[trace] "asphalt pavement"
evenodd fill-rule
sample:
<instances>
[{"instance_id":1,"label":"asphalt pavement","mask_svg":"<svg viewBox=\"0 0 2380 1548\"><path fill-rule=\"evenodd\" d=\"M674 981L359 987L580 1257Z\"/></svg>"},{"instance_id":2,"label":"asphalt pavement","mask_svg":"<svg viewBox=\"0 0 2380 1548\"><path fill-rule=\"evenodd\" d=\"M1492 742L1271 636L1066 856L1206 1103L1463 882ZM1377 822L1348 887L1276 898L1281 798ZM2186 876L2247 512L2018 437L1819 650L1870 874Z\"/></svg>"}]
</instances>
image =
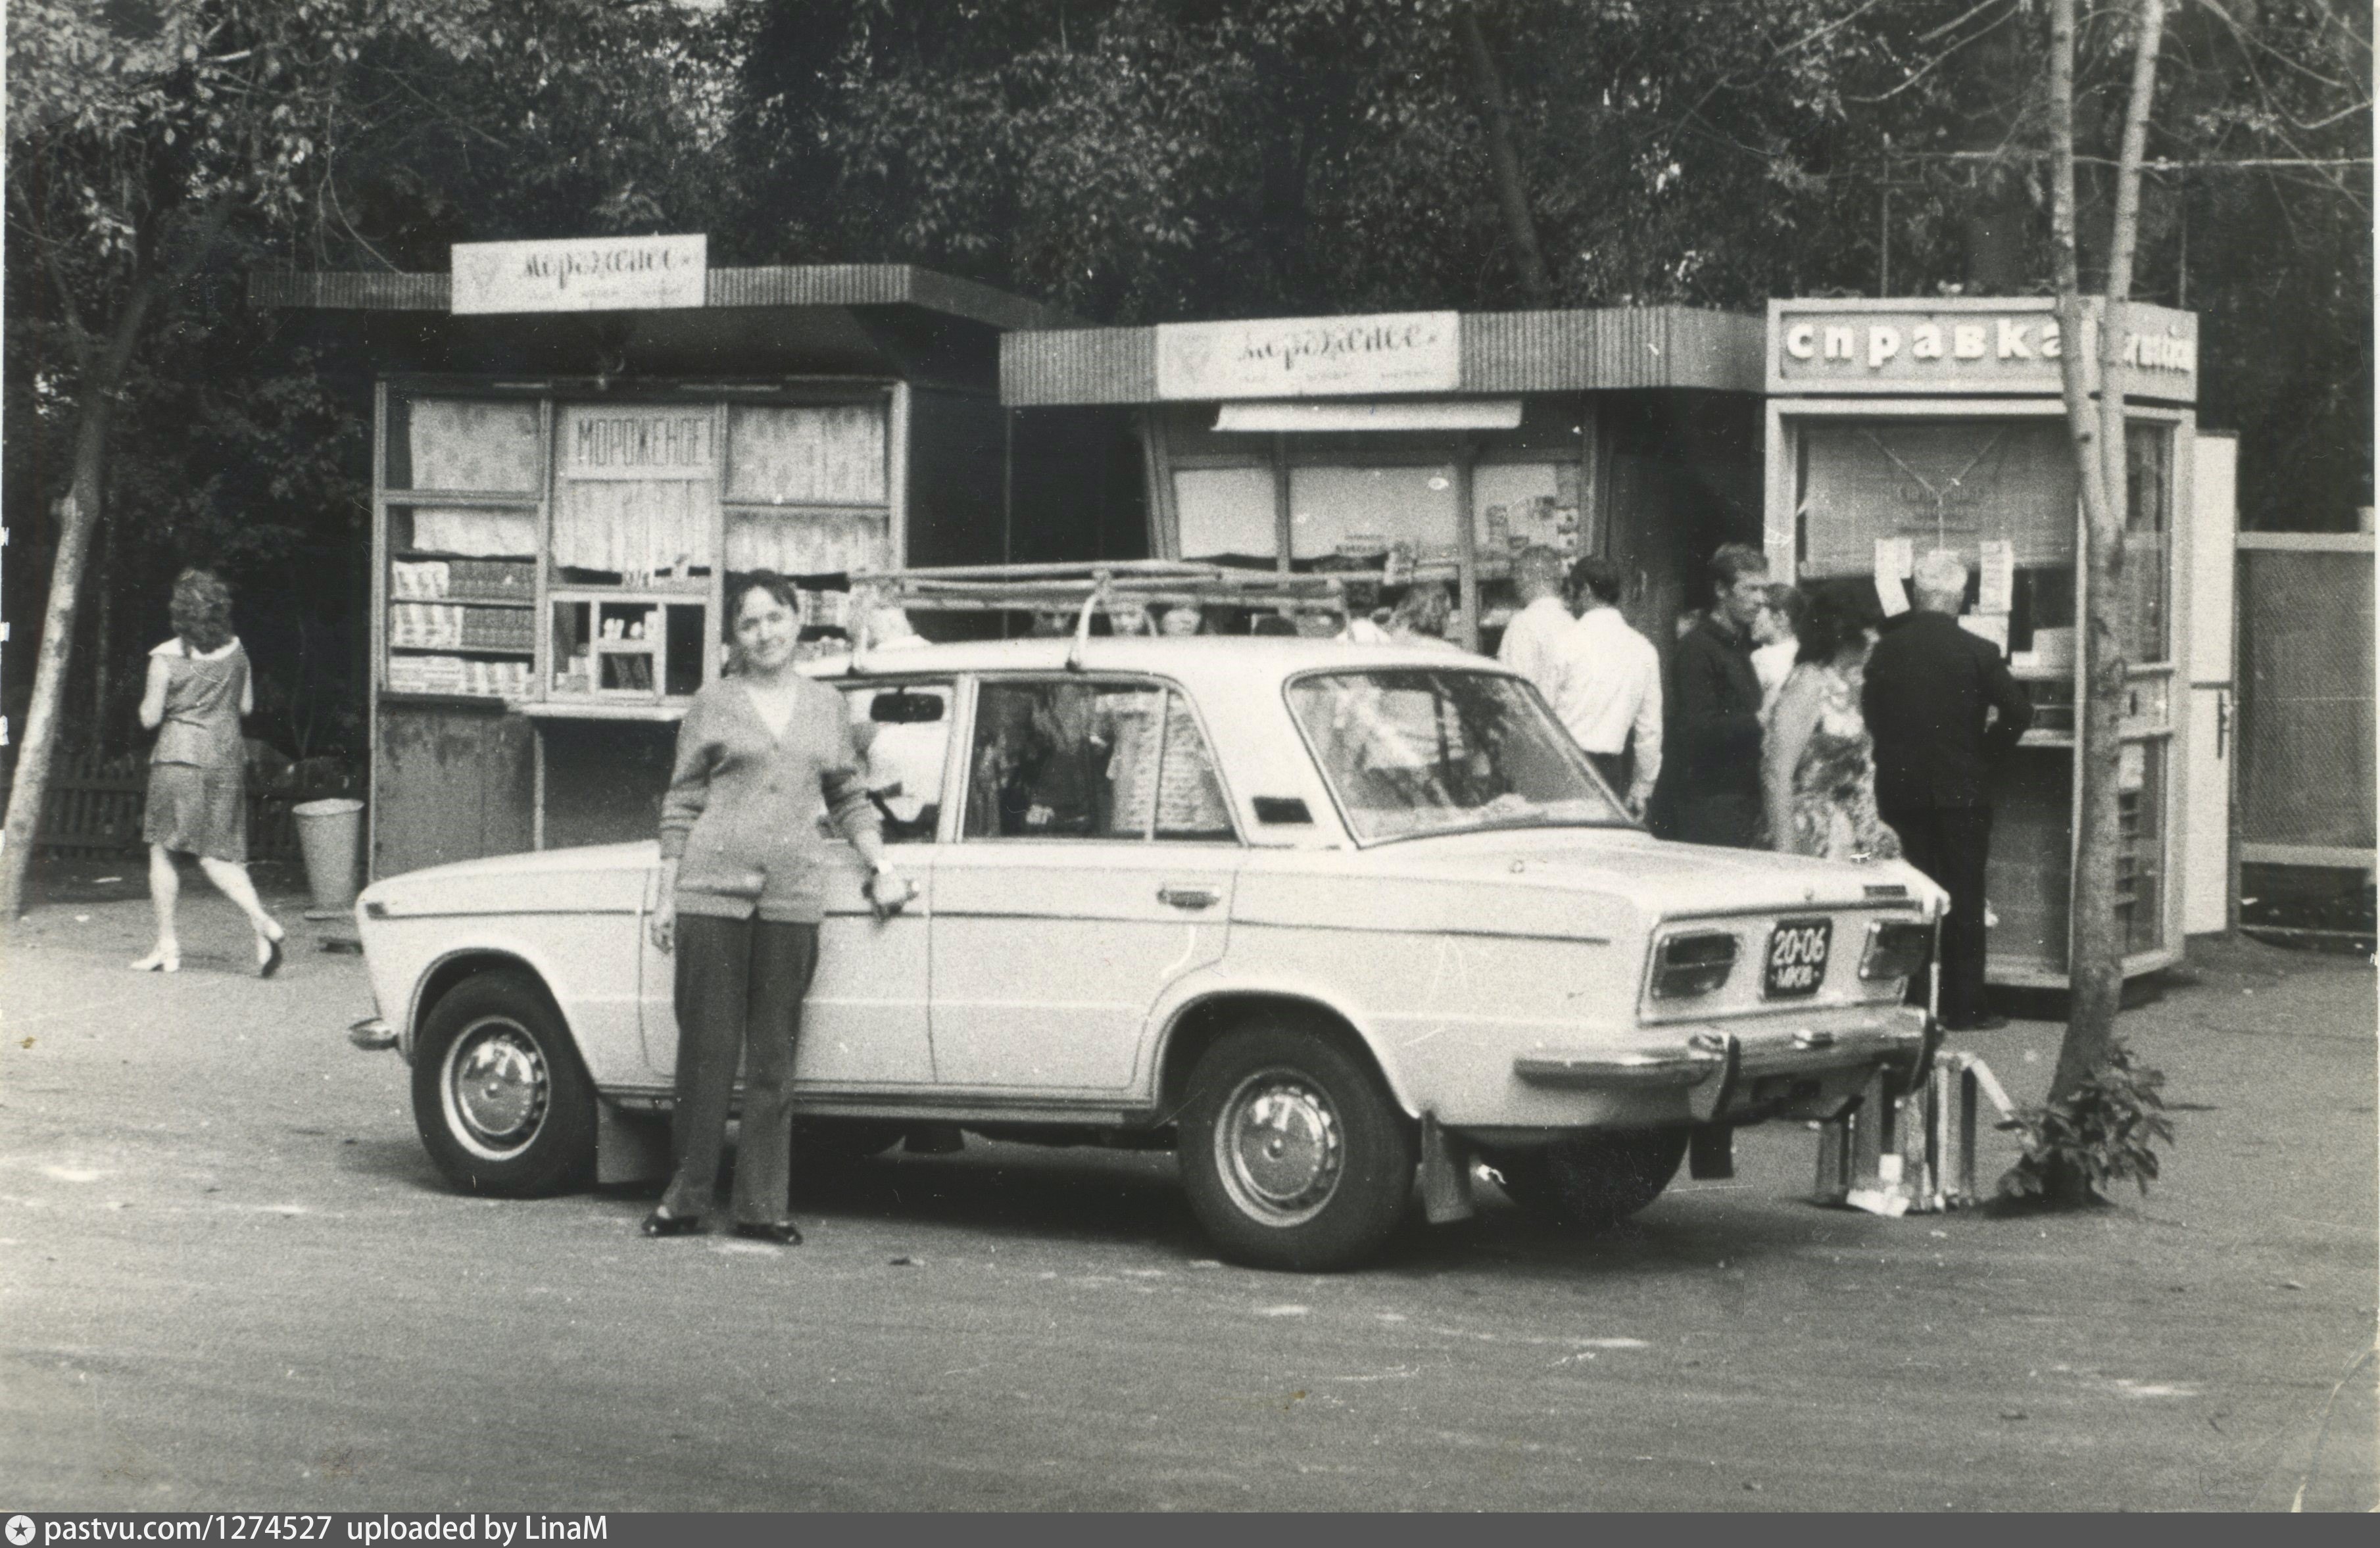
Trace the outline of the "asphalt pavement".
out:
<instances>
[{"instance_id":1,"label":"asphalt pavement","mask_svg":"<svg viewBox=\"0 0 2380 1548\"><path fill-rule=\"evenodd\" d=\"M0 971L0 1509L2370 1509L2375 1505L2375 1004L2368 961L2208 942L2124 1028L2168 1080L2180 1135L2151 1193L2083 1214L1876 1216L1809 1203L1816 1139L1799 1125L1745 1131L1733 1180L1680 1183L1635 1221L1601 1239L1566 1237L1491 1199L1477 1222L1406 1231L1377 1268L1332 1277L1259 1273L1216 1264L1183 1204L1169 1157L981 1144L954 1156L894 1156L797 1186L807 1246L638 1238L649 1189L504 1203L449 1191L420 1149L396 1058L351 1050L342 1029L371 1009L358 958L322 951L283 897L297 951L275 982L249 976L237 915L198 884L185 892L184 971L171 977L125 972L147 928L138 868L84 869L8 931ZM2046 1088L2060 1029L2026 1021L1967 1039L2020 1102ZM2012 1139L1991 1134L1985 1176L2014 1158Z\"/></svg>"}]
</instances>

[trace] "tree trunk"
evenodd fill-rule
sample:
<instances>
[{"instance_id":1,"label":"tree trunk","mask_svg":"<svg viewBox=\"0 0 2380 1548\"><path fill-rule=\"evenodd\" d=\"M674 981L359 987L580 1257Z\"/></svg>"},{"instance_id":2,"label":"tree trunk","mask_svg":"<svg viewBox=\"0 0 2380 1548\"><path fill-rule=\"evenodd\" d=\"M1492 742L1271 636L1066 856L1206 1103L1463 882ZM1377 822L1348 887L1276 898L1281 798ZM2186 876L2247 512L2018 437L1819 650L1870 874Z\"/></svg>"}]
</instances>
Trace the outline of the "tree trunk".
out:
<instances>
[{"instance_id":1,"label":"tree trunk","mask_svg":"<svg viewBox=\"0 0 2380 1548\"><path fill-rule=\"evenodd\" d=\"M1512 130L1509 107L1499 71L1471 1L1465 0L1455 8L1455 18L1475 100L1475 110L1487 135L1493 179L1522 284L1532 306L1542 308L1552 306L1553 289L1538 242Z\"/></svg>"},{"instance_id":2,"label":"tree trunk","mask_svg":"<svg viewBox=\"0 0 2380 1548\"><path fill-rule=\"evenodd\" d=\"M22 913L26 883L57 741L57 720L72 653L79 595L93 531L101 517L108 438L114 406L156 288L152 276L144 273L135 278L110 335L82 381L71 486L59 509L60 526L33 687L0 840L0 918Z\"/></svg>"},{"instance_id":3,"label":"tree trunk","mask_svg":"<svg viewBox=\"0 0 2380 1548\"><path fill-rule=\"evenodd\" d=\"M2062 340L2061 384L2084 504L2084 696L2078 726L2081 790L2071 913L2070 1020L2050 1093L2053 1100L2070 1094L2110 1061L2121 994L2123 944L2115 896L2120 844L2119 808L2121 730L2129 686L2120 610L2128 490L2121 345L2137 235L2140 177L2164 13L2164 0L2139 0L2133 69L2118 170L2104 307L2094 346L2080 286L2077 248L2073 115L2074 0L2052 0L2051 79L2057 306ZM2052 1179L2070 1200L2085 1190L2079 1177ZM2086 374L2095 353L2099 395L2093 403Z\"/></svg>"}]
</instances>

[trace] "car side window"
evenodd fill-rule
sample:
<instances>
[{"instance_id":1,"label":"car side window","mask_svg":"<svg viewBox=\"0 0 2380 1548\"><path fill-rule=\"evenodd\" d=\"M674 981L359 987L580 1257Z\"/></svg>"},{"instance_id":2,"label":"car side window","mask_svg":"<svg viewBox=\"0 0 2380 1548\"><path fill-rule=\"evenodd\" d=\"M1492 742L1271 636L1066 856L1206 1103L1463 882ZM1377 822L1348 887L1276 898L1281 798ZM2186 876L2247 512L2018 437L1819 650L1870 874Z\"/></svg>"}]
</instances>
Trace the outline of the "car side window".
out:
<instances>
[{"instance_id":1,"label":"car side window","mask_svg":"<svg viewBox=\"0 0 2380 1548\"><path fill-rule=\"evenodd\" d=\"M949 682L844 684L842 688L870 800L878 810L887 843L931 842L936 834L942 802L946 758L954 716L954 689Z\"/></svg>"},{"instance_id":2,"label":"car side window","mask_svg":"<svg viewBox=\"0 0 2380 1548\"><path fill-rule=\"evenodd\" d=\"M1195 720L1180 692L1150 684L1068 679L1062 682L987 682L979 689L964 832L974 839L1014 838L1232 841L1235 838L1219 781Z\"/></svg>"}]
</instances>

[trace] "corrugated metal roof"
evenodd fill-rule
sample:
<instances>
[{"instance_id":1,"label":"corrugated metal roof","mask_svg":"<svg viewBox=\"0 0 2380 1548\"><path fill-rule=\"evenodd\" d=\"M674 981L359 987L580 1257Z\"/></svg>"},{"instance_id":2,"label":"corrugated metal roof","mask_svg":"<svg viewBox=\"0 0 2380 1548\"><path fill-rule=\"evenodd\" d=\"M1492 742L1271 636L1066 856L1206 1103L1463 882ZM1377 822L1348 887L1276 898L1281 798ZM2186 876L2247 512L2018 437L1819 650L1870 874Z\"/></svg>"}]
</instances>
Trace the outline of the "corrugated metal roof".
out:
<instances>
[{"instance_id":1,"label":"corrugated metal roof","mask_svg":"<svg viewBox=\"0 0 2380 1548\"><path fill-rule=\"evenodd\" d=\"M1460 392L1483 393L1675 388L1760 393L1763 381L1766 324L1761 318L1679 307L1654 307L1462 314ZM1012 333L1002 340L1002 401L1011 406L1157 402L1157 329L1141 327Z\"/></svg>"},{"instance_id":2,"label":"corrugated metal roof","mask_svg":"<svg viewBox=\"0 0 2380 1548\"><path fill-rule=\"evenodd\" d=\"M713 268L706 275L706 308L842 307L909 305L1006 330L1062 329L1082 320L1063 311L970 281L911 265L858 264ZM260 307L353 310L448 311L451 282L445 272L252 272L248 284L250 302Z\"/></svg>"}]
</instances>

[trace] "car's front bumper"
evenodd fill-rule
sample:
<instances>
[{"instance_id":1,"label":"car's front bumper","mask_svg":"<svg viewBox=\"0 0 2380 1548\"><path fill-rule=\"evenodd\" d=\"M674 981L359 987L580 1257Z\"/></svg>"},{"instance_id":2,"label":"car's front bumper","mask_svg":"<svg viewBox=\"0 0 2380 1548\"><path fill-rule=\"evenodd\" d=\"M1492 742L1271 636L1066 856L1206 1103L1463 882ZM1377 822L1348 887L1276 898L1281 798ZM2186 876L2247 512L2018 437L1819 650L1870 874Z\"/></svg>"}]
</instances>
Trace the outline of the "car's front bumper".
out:
<instances>
[{"instance_id":1,"label":"car's front bumper","mask_svg":"<svg viewBox=\"0 0 2380 1548\"><path fill-rule=\"evenodd\" d=\"M399 1041L397 1031L380 1017L374 1016L353 1022L347 1030L347 1038L355 1047L365 1051L382 1051L395 1048Z\"/></svg>"},{"instance_id":2,"label":"car's front bumper","mask_svg":"<svg viewBox=\"0 0 2380 1548\"><path fill-rule=\"evenodd\" d=\"M1539 1046L1514 1057L1512 1073L1524 1084L1547 1091L1585 1093L1627 1100L1629 1107L1673 1109L1670 1117L1696 1123L1736 1123L1773 1117L1831 1117L1857 1096L1879 1070L1900 1090L1914 1085L1929 1062L1939 1035L1933 1019L1923 1009L1872 1006L1808 1019L1800 1024L1747 1026L1724 1022L1680 1026L1682 1040L1672 1046L1633 1048Z\"/></svg>"}]
</instances>

